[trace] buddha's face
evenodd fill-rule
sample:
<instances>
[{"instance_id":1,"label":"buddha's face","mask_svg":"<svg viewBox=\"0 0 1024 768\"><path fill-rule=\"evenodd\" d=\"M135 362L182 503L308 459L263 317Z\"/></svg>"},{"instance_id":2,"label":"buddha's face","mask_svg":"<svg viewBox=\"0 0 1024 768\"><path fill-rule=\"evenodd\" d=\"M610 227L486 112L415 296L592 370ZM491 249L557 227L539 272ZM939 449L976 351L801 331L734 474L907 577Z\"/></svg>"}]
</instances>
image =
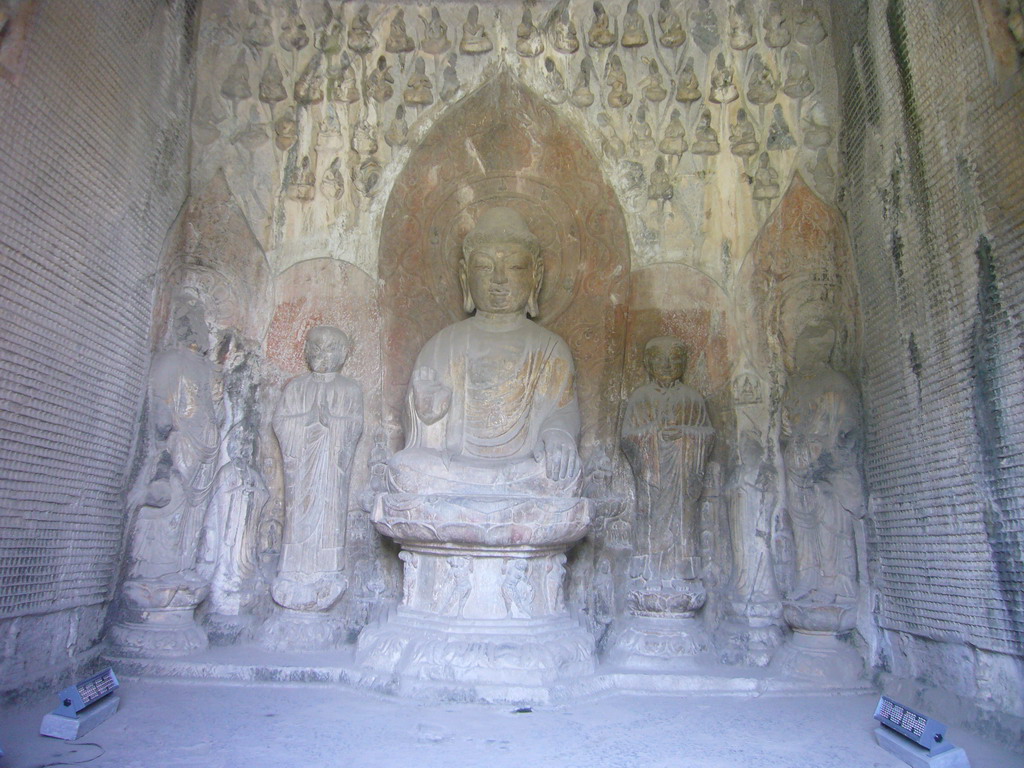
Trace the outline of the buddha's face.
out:
<instances>
[{"instance_id":1,"label":"buddha's face","mask_svg":"<svg viewBox=\"0 0 1024 768\"><path fill-rule=\"evenodd\" d=\"M536 286L535 260L527 248L515 243L490 242L477 245L467 256L463 264L465 285L469 292L478 311L494 314L524 314Z\"/></svg>"},{"instance_id":2,"label":"buddha's face","mask_svg":"<svg viewBox=\"0 0 1024 768\"><path fill-rule=\"evenodd\" d=\"M679 343L663 343L657 342L649 344L645 350L645 364L652 379L660 386L666 387L684 377L687 359L685 348Z\"/></svg>"}]
</instances>

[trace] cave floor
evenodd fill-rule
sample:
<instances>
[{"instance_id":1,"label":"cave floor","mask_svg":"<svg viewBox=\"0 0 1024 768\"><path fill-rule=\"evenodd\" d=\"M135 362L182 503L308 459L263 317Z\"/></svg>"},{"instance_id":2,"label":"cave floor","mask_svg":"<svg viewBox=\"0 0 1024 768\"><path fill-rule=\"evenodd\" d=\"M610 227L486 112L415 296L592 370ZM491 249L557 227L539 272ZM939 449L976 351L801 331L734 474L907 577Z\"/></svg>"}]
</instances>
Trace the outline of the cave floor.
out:
<instances>
[{"instance_id":1,"label":"cave floor","mask_svg":"<svg viewBox=\"0 0 1024 768\"><path fill-rule=\"evenodd\" d=\"M53 768L73 764L127 768L232 768L407 767L490 768L533 766L624 768L669 766L687 768L894 768L905 765L876 745L872 737L875 695L815 696L798 695L749 697L610 694L564 705L538 706L519 713L513 705L435 704L404 700L336 685L122 678L120 711L75 743L36 735L42 716L57 703L52 693L0 712L0 744L7 754L0 762L3 768ZM966 749L972 768L1009 768L1024 766L1024 757L990 744L971 733L953 727L948 735Z\"/></svg>"}]
</instances>

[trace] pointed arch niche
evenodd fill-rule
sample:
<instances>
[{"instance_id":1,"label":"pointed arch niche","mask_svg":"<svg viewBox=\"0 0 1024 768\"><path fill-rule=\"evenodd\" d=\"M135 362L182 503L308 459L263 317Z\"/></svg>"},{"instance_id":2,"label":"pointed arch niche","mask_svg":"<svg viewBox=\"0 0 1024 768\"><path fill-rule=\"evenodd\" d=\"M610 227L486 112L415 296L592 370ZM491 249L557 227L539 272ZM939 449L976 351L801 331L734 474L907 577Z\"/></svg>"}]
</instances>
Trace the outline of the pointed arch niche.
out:
<instances>
[{"instance_id":1,"label":"pointed arch niche","mask_svg":"<svg viewBox=\"0 0 1024 768\"><path fill-rule=\"evenodd\" d=\"M394 186L384 214L379 255L383 333L384 399L394 425L416 356L425 342L442 328L465 317L456 273L463 237L484 209L500 204L518 210L541 241L544 273L538 321L564 338L574 354L583 421L584 453L597 444L609 447L615 444L629 279L629 246L624 217L614 192L605 181L597 161L578 134L554 109L507 73L501 73L452 107L434 126L411 155Z\"/></svg>"}]
</instances>

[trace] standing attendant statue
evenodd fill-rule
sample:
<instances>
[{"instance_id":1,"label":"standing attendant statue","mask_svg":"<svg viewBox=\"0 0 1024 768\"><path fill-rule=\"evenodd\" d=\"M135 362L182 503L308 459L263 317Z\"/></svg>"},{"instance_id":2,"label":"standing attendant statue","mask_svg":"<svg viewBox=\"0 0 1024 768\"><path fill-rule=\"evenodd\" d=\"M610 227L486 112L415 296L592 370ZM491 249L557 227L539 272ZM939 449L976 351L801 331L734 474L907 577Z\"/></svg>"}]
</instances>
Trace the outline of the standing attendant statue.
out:
<instances>
[{"instance_id":1,"label":"standing attendant statue","mask_svg":"<svg viewBox=\"0 0 1024 768\"><path fill-rule=\"evenodd\" d=\"M682 383L687 361L685 346L674 337L655 337L645 347L643 359L652 382L636 390L627 403L620 444L632 468L637 487L636 559L631 570L639 583L631 597L635 610L640 612L691 615L703 605L706 594L700 579L699 541L700 537L699 502L703 489L704 470L716 437L703 398L695 389Z\"/></svg>"},{"instance_id":2,"label":"standing attendant statue","mask_svg":"<svg viewBox=\"0 0 1024 768\"><path fill-rule=\"evenodd\" d=\"M283 544L278 576L272 585L271 594L277 605L297 611L326 611L339 599L347 584L342 574L350 474L354 453L363 429L362 393L356 381L340 374L351 347L348 336L335 327L321 326L308 331L304 355L311 372L291 380L285 387L272 422L281 450L284 467L286 513Z\"/></svg>"},{"instance_id":3,"label":"standing attendant statue","mask_svg":"<svg viewBox=\"0 0 1024 768\"><path fill-rule=\"evenodd\" d=\"M202 303L193 292L183 292L176 303L172 323L174 346L155 355L149 373L148 412L151 452L128 503L137 510L130 548L128 575L122 589L124 608L120 621L111 629L111 640L124 655L181 655L206 647L207 637L194 621L194 610L209 593L214 566L214 552L201 546L207 506L217 469L222 412L215 398L215 367L207 357L210 336Z\"/></svg>"}]
</instances>

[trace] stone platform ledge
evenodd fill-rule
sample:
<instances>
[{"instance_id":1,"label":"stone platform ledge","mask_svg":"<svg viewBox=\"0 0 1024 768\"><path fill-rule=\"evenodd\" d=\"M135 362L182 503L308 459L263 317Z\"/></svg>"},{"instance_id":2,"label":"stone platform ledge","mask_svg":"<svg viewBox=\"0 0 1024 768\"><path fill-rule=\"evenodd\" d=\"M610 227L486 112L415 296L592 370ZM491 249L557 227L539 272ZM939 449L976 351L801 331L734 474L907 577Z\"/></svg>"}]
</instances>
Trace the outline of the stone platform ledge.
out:
<instances>
[{"instance_id":1,"label":"stone platform ledge","mask_svg":"<svg viewBox=\"0 0 1024 768\"><path fill-rule=\"evenodd\" d=\"M673 674L634 672L601 666L594 675L574 681L541 686L462 684L427 681L402 681L397 677L355 667L353 645L327 652L285 654L268 652L254 645L228 648L213 648L186 658L124 658L108 652L103 657L120 678L173 679L185 681L293 685L317 684L342 686L385 695L432 701L550 705L571 703L586 698L621 694L675 696L753 697L766 696L833 696L877 694L878 689L866 680L846 686L824 685L806 681L779 679L757 674L758 670L719 666L706 673Z\"/></svg>"}]
</instances>

